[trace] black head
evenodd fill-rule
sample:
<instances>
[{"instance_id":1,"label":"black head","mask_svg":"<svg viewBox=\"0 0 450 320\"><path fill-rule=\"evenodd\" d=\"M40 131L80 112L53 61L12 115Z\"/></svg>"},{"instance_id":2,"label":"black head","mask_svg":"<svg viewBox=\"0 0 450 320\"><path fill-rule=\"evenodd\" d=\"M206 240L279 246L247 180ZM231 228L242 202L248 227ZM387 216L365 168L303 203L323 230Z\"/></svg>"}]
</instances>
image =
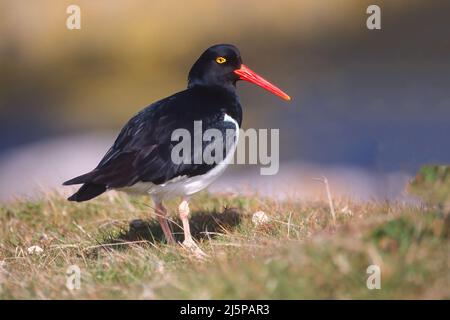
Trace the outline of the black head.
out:
<instances>
[{"instance_id":1,"label":"black head","mask_svg":"<svg viewBox=\"0 0 450 320\"><path fill-rule=\"evenodd\" d=\"M188 88L198 85L207 86L219 86L227 88L234 89L237 80L244 80L255 84L265 89L286 100L290 100L289 96L281 90L260 76L243 64L239 51L235 46L228 44L219 44L208 48L198 59L191 68L188 78Z\"/></svg>"},{"instance_id":2,"label":"black head","mask_svg":"<svg viewBox=\"0 0 450 320\"><path fill-rule=\"evenodd\" d=\"M215 45L209 48L204 52L202 54L194 64L189 72L188 81L189 88L195 85L201 85L212 86L216 85L221 86L235 86L236 81L240 78L233 72L241 67L242 61L239 50L235 46L228 44L218 44L220 45Z\"/></svg>"}]
</instances>

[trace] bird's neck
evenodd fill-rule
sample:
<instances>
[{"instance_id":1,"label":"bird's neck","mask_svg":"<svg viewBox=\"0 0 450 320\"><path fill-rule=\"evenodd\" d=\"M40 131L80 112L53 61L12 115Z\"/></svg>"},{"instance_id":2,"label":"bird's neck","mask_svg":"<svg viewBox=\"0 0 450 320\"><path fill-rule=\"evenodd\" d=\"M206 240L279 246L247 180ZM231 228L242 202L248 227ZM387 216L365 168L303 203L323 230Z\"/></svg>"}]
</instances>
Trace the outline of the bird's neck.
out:
<instances>
[{"instance_id":1,"label":"bird's neck","mask_svg":"<svg viewBox=\"0 0 450 320\"><path fill-rule=\"evenodd\" d=\"M241 125L242 117L242 111L238 96L237 96L235 87L231 88L222 86L218 86L195 84L197 85L190 86L186 91L190 98L191 103L189 105L190 108L197 109L202 114L206 111L210 113L218 112L219 113L225 112L238 122L239 126Z\"/></svg>"},{"instance_id":2,"label":"bird's neck","mask_svg":"<svg viewBox=\"0 0 450 320\"><path fill-rule=\"evenodd\" d=\"M190 81L188 84L188 89L208 90L208 91L221 93L230 94L234 96L236 96L236 87L234 83L230 83L226 84L223 83L219 84L210 83L206 83L199 81Z\"/></svg>"}]
</instances>

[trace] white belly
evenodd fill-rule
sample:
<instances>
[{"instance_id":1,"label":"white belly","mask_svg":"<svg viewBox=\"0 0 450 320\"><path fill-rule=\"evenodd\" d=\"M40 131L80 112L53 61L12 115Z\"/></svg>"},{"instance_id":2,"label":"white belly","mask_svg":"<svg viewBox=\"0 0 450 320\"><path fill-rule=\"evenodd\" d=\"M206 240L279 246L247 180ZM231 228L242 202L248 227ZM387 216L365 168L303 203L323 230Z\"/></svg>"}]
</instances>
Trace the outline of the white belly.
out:
<instances>
[{"instance_id":1,"label":"white belly","mask_svg":"<svg viewBox=\"0 0 450 320\"><path fill-rule=\"evenodd\" d=\"M184 176L180 176L166 182L158 185L151 182L139 182L129 187L117 189L118 190L136 194L147 194L151 196L156 200L160 200L177 196L189 196L202 190L210 185L214 181L223 174L226 168L233 158L239 138L239 125L234 119L227 115L225 115L224 120L234 123L236 130L236 138L234 142L223 161L216 165L213 169L202 175L190 177Z\"/></svg>"}]
</instances>

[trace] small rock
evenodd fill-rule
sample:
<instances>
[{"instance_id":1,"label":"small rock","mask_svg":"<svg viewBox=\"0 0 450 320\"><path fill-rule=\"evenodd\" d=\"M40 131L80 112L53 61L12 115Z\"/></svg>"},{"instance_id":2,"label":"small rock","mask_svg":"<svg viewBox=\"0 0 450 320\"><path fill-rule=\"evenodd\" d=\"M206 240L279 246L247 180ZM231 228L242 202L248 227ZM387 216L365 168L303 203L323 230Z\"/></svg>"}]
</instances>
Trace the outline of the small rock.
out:
<instances>
[{"instance_id":1,"label":"small rock","mask_svg":"<svg viewBox=\"0 0 450 320\"><path fill-rule=\"evenodd\" d=\"M27 250L28 254L39 254L43 252L44 250L40 247L35 245L30 247Z\"/></svg>"},{"instance_id":2,"label":"small rock","mask_svg":"<svg viewBox=\"0 0 450 320\"><path fill-rule=\"evenodd\" d=\"M48 241L49 239L48 235L44 233L39 237L40 242L41 241Z\"/></svg>"},{"instance_id":3,"label":"small rock","mask_svg":"<svg viewBox=\"0 0 450 320\"><path fill-rule=\"evenodd\" d=\"M353 216L353 212L347 207L349 206L346 206L340 210L342 214L352 217L350 216Z\"/></svg>"},{"instance_id":4,"label":"small rock","mask_svg":"<svg viewBox=\"0 0 450 320\"><path fill-rule=\"evenodd\" d=\"M253 224L257 226L263 224L267 223L271 220L270 219L263 211L259 211L255 213L254 213L252 217L252 220Z\"/></svg>"}]
</instances>

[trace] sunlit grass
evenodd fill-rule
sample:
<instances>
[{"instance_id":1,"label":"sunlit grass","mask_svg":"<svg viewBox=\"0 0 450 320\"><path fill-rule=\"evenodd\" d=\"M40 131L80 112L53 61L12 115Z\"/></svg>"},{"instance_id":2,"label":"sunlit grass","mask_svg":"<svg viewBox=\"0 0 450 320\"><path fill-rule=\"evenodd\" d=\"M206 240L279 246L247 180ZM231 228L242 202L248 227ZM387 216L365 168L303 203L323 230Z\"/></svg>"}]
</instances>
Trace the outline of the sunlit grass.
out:
<instances>
[{"instance_id":1,"label":"sunlit grass","mask_svg":"<svg viewBox=\"0 0 450 320\"><path fill-rule=\"evenodd\" d=\"M319 202L305 203L293 199L281 202L258 197L218 196L203 193L193 199L191 206L193 231L200 246L210 257L205 261L200 261L180 246L172 247L165 244L149 203L145 198L133 198L112 194L81 204L70 203L58 196L52 196L44 200L3 205L0 210L0 298L27 298L38 299L61 298L122 298L171 299L274 298L279 299L324 298L340 299L351 298L450 298L448 254L449 236L449 217L438 209L393 203L371 203L359 204L344 200L335 200L337 223L333 224L327 204ZM78 265L81 270L81 289L72 291L66 288L66 271L69 265ZM381 290L368 290L366 268L372 264L379 265L382 273ZM255 226L251 216L258 211L264 211L270 221ZM178 219L173 215L173 229L181 241ZM29 254L28 248L38 246L44 250L39 254ZM176 207L176 201L167 204L172 213Z\"/></svg>"}]
</instances>

